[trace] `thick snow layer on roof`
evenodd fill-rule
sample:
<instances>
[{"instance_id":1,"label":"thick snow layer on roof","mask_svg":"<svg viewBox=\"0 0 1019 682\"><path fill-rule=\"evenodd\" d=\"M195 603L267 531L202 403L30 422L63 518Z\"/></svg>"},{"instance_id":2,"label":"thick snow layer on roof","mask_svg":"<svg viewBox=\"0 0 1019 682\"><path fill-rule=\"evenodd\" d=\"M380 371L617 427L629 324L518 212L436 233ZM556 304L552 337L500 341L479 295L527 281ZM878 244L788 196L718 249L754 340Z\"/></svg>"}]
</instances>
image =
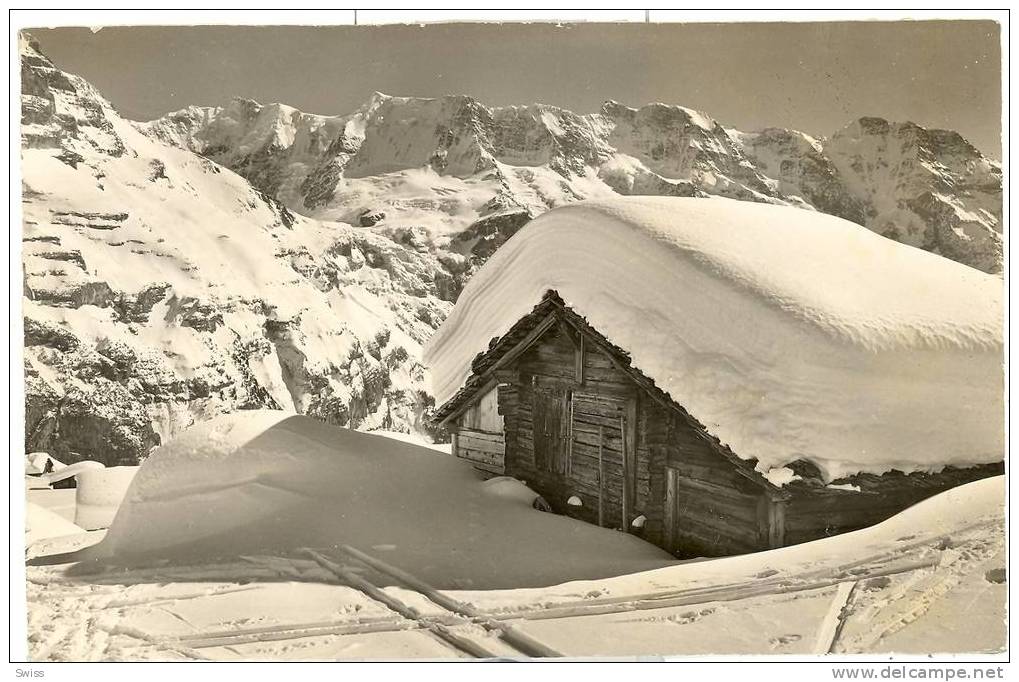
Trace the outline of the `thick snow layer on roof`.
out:
<instances>
[{"instance_id":1,"label":"thick snow layer on roof","mask_svg":"<svg viewBox=\"0 0 1019 682\"><path fill-rule=\"evenodd\" d=\"M631 353L633 363L743 458L757 458L762 472L801 458L816 462L830 478L860 472L933 470L948 464L999 462L1003 455L1002 280L938 256L889 240L846 220L804 210L723 199L628 197L606 202L584 202L542 214L507 242L469 282L451 315L429 342L425 353L438 403L444 402L464 383L473 357L535 305L547 289L557 290L565 302L611 341Z\"/></svg>"},{"instance_id":2,"label":"thick snow layer on roof","mask_svg":"<svg viewBox=\"0 0 1019 682\"><path fill-rule=\"evenodd\" d=\"M272 411L243 411L198 424L152 452L138 471L104 540L79 558L125 565L155 561L190 563L257 554L289 555L304 547L332 549L344 544L369 551L439 587L512 587L548 585L571 579L604 577L665 566L672 558L662 550L635 537L533 509L527 495L504 485L493 490L467 463L435 450L377 435L332 426L308 417Z\"/></svg>"}]
</instances>

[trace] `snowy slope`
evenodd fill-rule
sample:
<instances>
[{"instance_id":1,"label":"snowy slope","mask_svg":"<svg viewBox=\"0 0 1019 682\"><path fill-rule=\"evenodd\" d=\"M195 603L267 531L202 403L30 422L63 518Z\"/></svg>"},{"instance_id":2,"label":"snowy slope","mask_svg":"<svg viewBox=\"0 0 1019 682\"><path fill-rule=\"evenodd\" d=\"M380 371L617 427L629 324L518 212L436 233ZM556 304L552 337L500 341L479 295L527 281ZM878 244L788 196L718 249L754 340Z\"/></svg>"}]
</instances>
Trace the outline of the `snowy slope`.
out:
<instances>
[{"instance_id":1,"label":"snowy slope","mask_svg":"<svg viewBox=\"0 0 1019 682\"><path fill-rule=\"evenodd\" d=\"M762 472L802 458L815 462L830 479L859 472L931 470L947 464L998 462L1003 454L1003 295L1001 279L865 231L848 221L797 209L721 199L628 198L563 207L537 218L506 243L469 282L452 312L425 349L437 401L444 402L462 385L473 359L554 288L573 309L613 342L632 354L632 362L740 456L758 459Z\"/></svg>"},{"instance_id":2,"label":"snowy slope","mask_svg":"<svg viewBox=\"0 0 1019 682\"><path fill-rule=\"evenodd\" d=\"M394 97L376 93L363 107L347 116L325 117L305 114L281 104L262 105L243 98L217 109L189 108L137 126L149 135L198 152L238 172L297 212L316 217L355 222L363 215L373 215L380 231L422 227L437 247L465 252L478 225L506 213L535 216L555 206L609 194L682 196L711 195L813 209L851 220L892 238L993 273L1001 270L1001 169L956 133L864 117L824 140L780 127L747 133L725 127L705 113L659 102L634 109L610 100L597 113L581 115L550 105L490 107L462 94L434 99Z\"/></svg>"},{"instance_id":3,"label":"snowy slope","mask_svg":"<svg viewBox=\"0 0 1019 682\"><path fill-rule=\"evenodd\" d=\"M874 527L802 545L736 557L685 562L598 580L576 580L539 588L446 590L441 593L501 622L563 656L772 655L807 657L827 654L1001 653L1006 647L1006 571L1003 477L995 477L958 487L927 500ZM265 555L215 563L165 564L153 568L71 576L61 554L97 542L102 533L81 533L34 542L28 553L53 565L28 565L28 654L31 660L277 660L463 657L464 652L444 644L421 625L426 618L442 619L456 633L494 655L521 655L472 623L450 619L451 614L413 590L336 554L343 567L375 582L387 596L411 605L421 614L417 620L403 620L377 600L343 583L311 559ZM382 543L360 549L412 573L419 569ZM453 569L461 579L478 570L477 563L464 562ZM568 554L588 538L566 539L562 546ZM505 515L481 513L477 522L506 521ZM392 512L388 500L375 498L376 510ZM426 450L417 456L441 462Z\"/></svg>"},{"instance_id":4,"label":"snowy slope","mask_svg":"<svg viewBox=\"0 0 1019 682\"><path fill-rule=\"evenodd\" d=\"M435 256L342 223L323 222L296 215L231 171L193 153L152 140L120 117L87 82L58 70L23 37L23 106L24 260L27 403L27 451L48 451L68 462L85 457L109 464L131 464L192 421L242 408L269 407L308 413L338 424L407 430L419 422L425 403L419 347L448 309L450 280Z\"/></svg>"}]
</instances>

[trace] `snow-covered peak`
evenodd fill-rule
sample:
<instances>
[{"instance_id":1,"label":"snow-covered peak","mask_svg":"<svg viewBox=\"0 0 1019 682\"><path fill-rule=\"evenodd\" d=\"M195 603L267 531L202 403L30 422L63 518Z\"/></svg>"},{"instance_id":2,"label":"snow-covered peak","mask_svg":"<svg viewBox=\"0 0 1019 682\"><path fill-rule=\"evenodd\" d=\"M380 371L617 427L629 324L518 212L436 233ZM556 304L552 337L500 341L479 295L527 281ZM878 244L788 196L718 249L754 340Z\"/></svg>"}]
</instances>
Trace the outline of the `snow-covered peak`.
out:
<instances>
[{"instance_id":1,"label":"snow-covered peak","mask_svg":"<svg viewBox=\"0 0 1019 682\"><path fill-rule=\"evenodd\" d=\"M127 150L124 137L131 135L130 125L115 115L109 102L89 83L80 77L60 71L39 50L38 44L29 34L21 33L18 38L21 61L22 103L22 145L29 148L63 148L70 159L75 159L94 150L113 155L123 154Z\"/></svg>"},{"instance_id":2,"label":"snow-covered peak","mask_svg":"<svg viewBox=\"0 0 1019 682\"><path fill-rule=\"evenodd\" d=\"M49 60L43 57L38 41L30 34L26 32L19 32L17 37L18 41L19 54L22 58L27 57L32 57Z\"/></svg>"},{"instance_id":3,"label":"snow-covered peak","mask_svg":"<svg viewBox=\"0 0 1019 682\"><path fill-rule=\"evenodd\" d=\"M784 145L798 153L805 154L823 154L823 145L821 141L806 133L792 129L770 127L751 132L742 132L734 130L729 131L730 135L745 145Z\"/></svg>"},{"instance_id":4,"label":"snow-covered peak","mask_svg":"<svg viewBox=\"0 0 1019 682\"><path fill-rule=\"evenodd\" d=\"M658 102L650 103L637 108L627 106L614 100L607 100L603 105L601 110L603 114L611 118L622 119L631 119L643 118L658 125L693 125L705 131L712 131L718 124L712 117L705 113L688 108L683 106Z\"/></svg>"},{"instance_id":5,"label":"snow-covered peak","mask_svg":"<svg viewBox=\"0 0 1019 682\"><path fill-rule=\"evenodd\" d=\"M535 215L553 206L612 193L681 196L704 194L818 210L854 221L887 236L990 272L1001 270L1000 166L982 156L958 134L872 118L861 119L825 140L798 131L774 127L748 133L724 126L706 113L660 102L635 108L609 99L596 114L580 114L542 103L490 107L463 93L432 98L394 96L376 92L355 113L334 117L311 116L277 106L235 103L202 122L195 116L192 137L159 132L175 124L152 123L148 129L166 141L199 151L236 171L299 213L354 222L360 215L385 213L390 224L419 225L443 235L467 231L478 218L508 210ZM416 179L424 172L448 178L439 184L456 186L454 201L446 186L423 187ZM902 155L911 159L901 173L880 170L897 165Z\"/></svg>"},{"instance_id":6,"label":"snow-covered peak","mask_svg":"<svg viewBox=\"0 0 1019 682\"><path fill-rule=\"evenodd\" d=\"M836 169L845 187L867 207L867 225L876 232L991 272L1000 271L1002 254L1001 225L1001 166L984 156L959 134L952 131L924 128L911 122L897 123L874 117L866 117L853 122L830 137L824 144L824 153Z\"/></svg>"}]
</instances>

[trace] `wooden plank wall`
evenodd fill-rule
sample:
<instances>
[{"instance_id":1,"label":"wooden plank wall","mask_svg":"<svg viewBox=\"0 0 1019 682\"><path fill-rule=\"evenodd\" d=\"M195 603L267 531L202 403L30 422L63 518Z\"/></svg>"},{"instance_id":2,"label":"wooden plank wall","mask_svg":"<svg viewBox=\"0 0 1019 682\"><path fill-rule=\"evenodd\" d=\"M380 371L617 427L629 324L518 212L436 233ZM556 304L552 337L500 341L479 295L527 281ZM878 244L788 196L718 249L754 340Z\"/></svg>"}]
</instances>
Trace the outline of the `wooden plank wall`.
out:
<instances>
[{"instance_id":1,"label":"wooden plank wall","mask_svg":"<svg viewBox=\"0 0 1019 682\"><path fill-rule=\"evenodd\" d=\"M492 434L481 431L460 427L456 433L456 455L471 462L474 467L488 473L501 476L504 472L505 441L503 434Z\"/></svg>"},{"instance_id":2,"label":"wooden plank wall","mask_svg":"<svg viewBox=\"0 0 1019 682\"><path fill-rule=\"evenodd\" d=\"M498 402L497 391L493 388L465 411L458 421L460 425L469 429L490 433L502 434L504 429L503 420L498 411Z\"/></svg>"},{"instance_id":3,"label":"wooden plank wall","mask_svg":"<svg viewBox=\"0 0 1019 682\"><path fill-rule=\"evenodd\" d=\"M674 511L676 522L673 549L681 556L721 556L754 551L768 547L770 534L768 500L761 488L738 473L732 463L719 454L675 414L664 421L667 431L662 440L665 451L665 465L676 471L675 494L677 507Z\"/></svg>"},{"instance_id":4,"label":"wooden plank wall","mask_svg":"<svg viewBox=\"0 0 1019 682\"><path fill-rule=\"evenodd\" d=\"M598 427L602 427L602 447L604 482L602 493L606 526L622 528L623 452L618 405L625 405L625 397L636 398L638 392L625 373L616 368L605 354L589 343L584 343L583 363L578 367L580 341L560 325L547 333L512 365L510 377L513 385L500 386L499 409L505 419L506 441L506 472L525 481L545 497L554 510L594 523L598 521L599 477L598 460ZM569 473L552 472L541 457L535 458L535 418L533 412L536 393L573 391L608 396L605 401L586 402L579 411L575 402L571 420L572 428L563 438L564 443L572 439ZM660 520L661 508L652 509L649 452L642 430L645 423L639 401L637 407L626 415L635 470L635 491L630 518L640 514ZM566 500L575 494L584 503L580 509L566 507Z\"/></svg>"},{"instance_id":5,"label":"wooden plank wall","mask_svg":"<svg viewBox=\"0 0 1019 682\"><path fill-rule=\"evenodd\" d=\"M855 530L878 523L931 496L962 484L1003 473L1003 466L985 465L962 469L948 468L937 474L918 473L909 475L893 472L882 476L864 475L858 478L862 491L858 492L817 486L810 487L794 484L787 486L792 496L786 505L785 544L796 544Z\"/></svg>"},{"instance_id":6,"label":"wooden plank wall","mask_svg":"<svg viewBox=\"0 0 1019 682\"><path fill-rule=\"evenodd\" d=\"M643 442L638 445L647 453L642 456L647 457L649 474L648 483L646 513L648 520L645 537L651 542L670 549L669 538L665 538L666 517L670 510L666 508L666 464L668 459L672 432L671 423L672 417L661 405L645 396L641 396L639 412L641 421L640 431L644 434Z\"/></svg>"},{"instance_id":7,"label":"wooden plank wall","mask_svg":"<svg viewBox=\"0 0 1019 682\"><path fill-rule=\"evenodd\" d=\"M848 491L829 490L825 492L798 492L787 505L786 518L786 544L796 544L855 530L878 523L890 517L926 496L905 495L901 497L871 493L859 493Z\"/></svg>"},{"instance_id":8,"label":"wooden plank wall","mask_svg":"<svg viewBox=\"0 0 1019 682\"><path fill-rule=\"evenodd\" d=\"M453 435L453 452L457 457L468 460L475 468L492 475L502 475L504 470L505 441L503 419L498 412L498 389L494 388L457 418L455 431Z\"/></svg>"}]
</instances>

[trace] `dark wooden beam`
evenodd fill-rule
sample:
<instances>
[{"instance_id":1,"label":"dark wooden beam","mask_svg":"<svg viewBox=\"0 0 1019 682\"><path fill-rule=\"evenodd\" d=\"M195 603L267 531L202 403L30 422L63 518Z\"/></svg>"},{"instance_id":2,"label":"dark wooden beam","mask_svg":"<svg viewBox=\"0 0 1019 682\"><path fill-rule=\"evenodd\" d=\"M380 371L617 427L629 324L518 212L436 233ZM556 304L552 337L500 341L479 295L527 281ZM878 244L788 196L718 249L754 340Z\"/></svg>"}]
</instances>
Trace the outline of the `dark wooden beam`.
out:
<instances>
[{"instance_id":1,"label":"dark wooden beam","mask_svg":"<svg viewBox=\"0 0 1019 682\"><path fill-rule=\"evenodd\" d=\"M510 363L522 354L552 327L556 324L559 319L559 315L554 312L550 313L540 322L519 342L510 349L484 373L488 375Z\"/></svg>"},{"instance_id":2,"label":"dark wooden beam","mask_svg":"<svg viewBox=\"0 0 1019 682\"><path fill-rule=\"evenodd\" d=\"M455 410L446 415L439 423L440 426L445 426L452 420L457 418L473 405L473 399L479 396L484 396L498 385L496 378L491 378L482 385L474 394L471 400L464 400L460 406Z\"/></svg>"},{"instance_id":3,"label":"dark wooden beam","mask_svg":"<svg viewBox=\"0 0 1019 682\"><path fill-rule=\"evenodd\" d=\"M497 377L501 369L521 355L559 321L560 316L554 311L547 315L523 338L507 351L490 367L477 377L480 379L488 379L468 398L464 398L459 406L442 419L439 424L444 425L459 416L471 406L477 397L485 395L498 384Z\"/></svg>"},{"instance_id":4,"label":"dark wooden beam","mask_svg":"<svg viewBox=\"0 0 1019 682\"><path fill-rule=\"evenodd\" d=\"M585 358L586 354L585 339L585 335L581 334L579 336L579 344L576 353L576 363L575 370L576 380L579 385L583 385L585 380L584 373Z\"/></svg>"}]
</instances>

